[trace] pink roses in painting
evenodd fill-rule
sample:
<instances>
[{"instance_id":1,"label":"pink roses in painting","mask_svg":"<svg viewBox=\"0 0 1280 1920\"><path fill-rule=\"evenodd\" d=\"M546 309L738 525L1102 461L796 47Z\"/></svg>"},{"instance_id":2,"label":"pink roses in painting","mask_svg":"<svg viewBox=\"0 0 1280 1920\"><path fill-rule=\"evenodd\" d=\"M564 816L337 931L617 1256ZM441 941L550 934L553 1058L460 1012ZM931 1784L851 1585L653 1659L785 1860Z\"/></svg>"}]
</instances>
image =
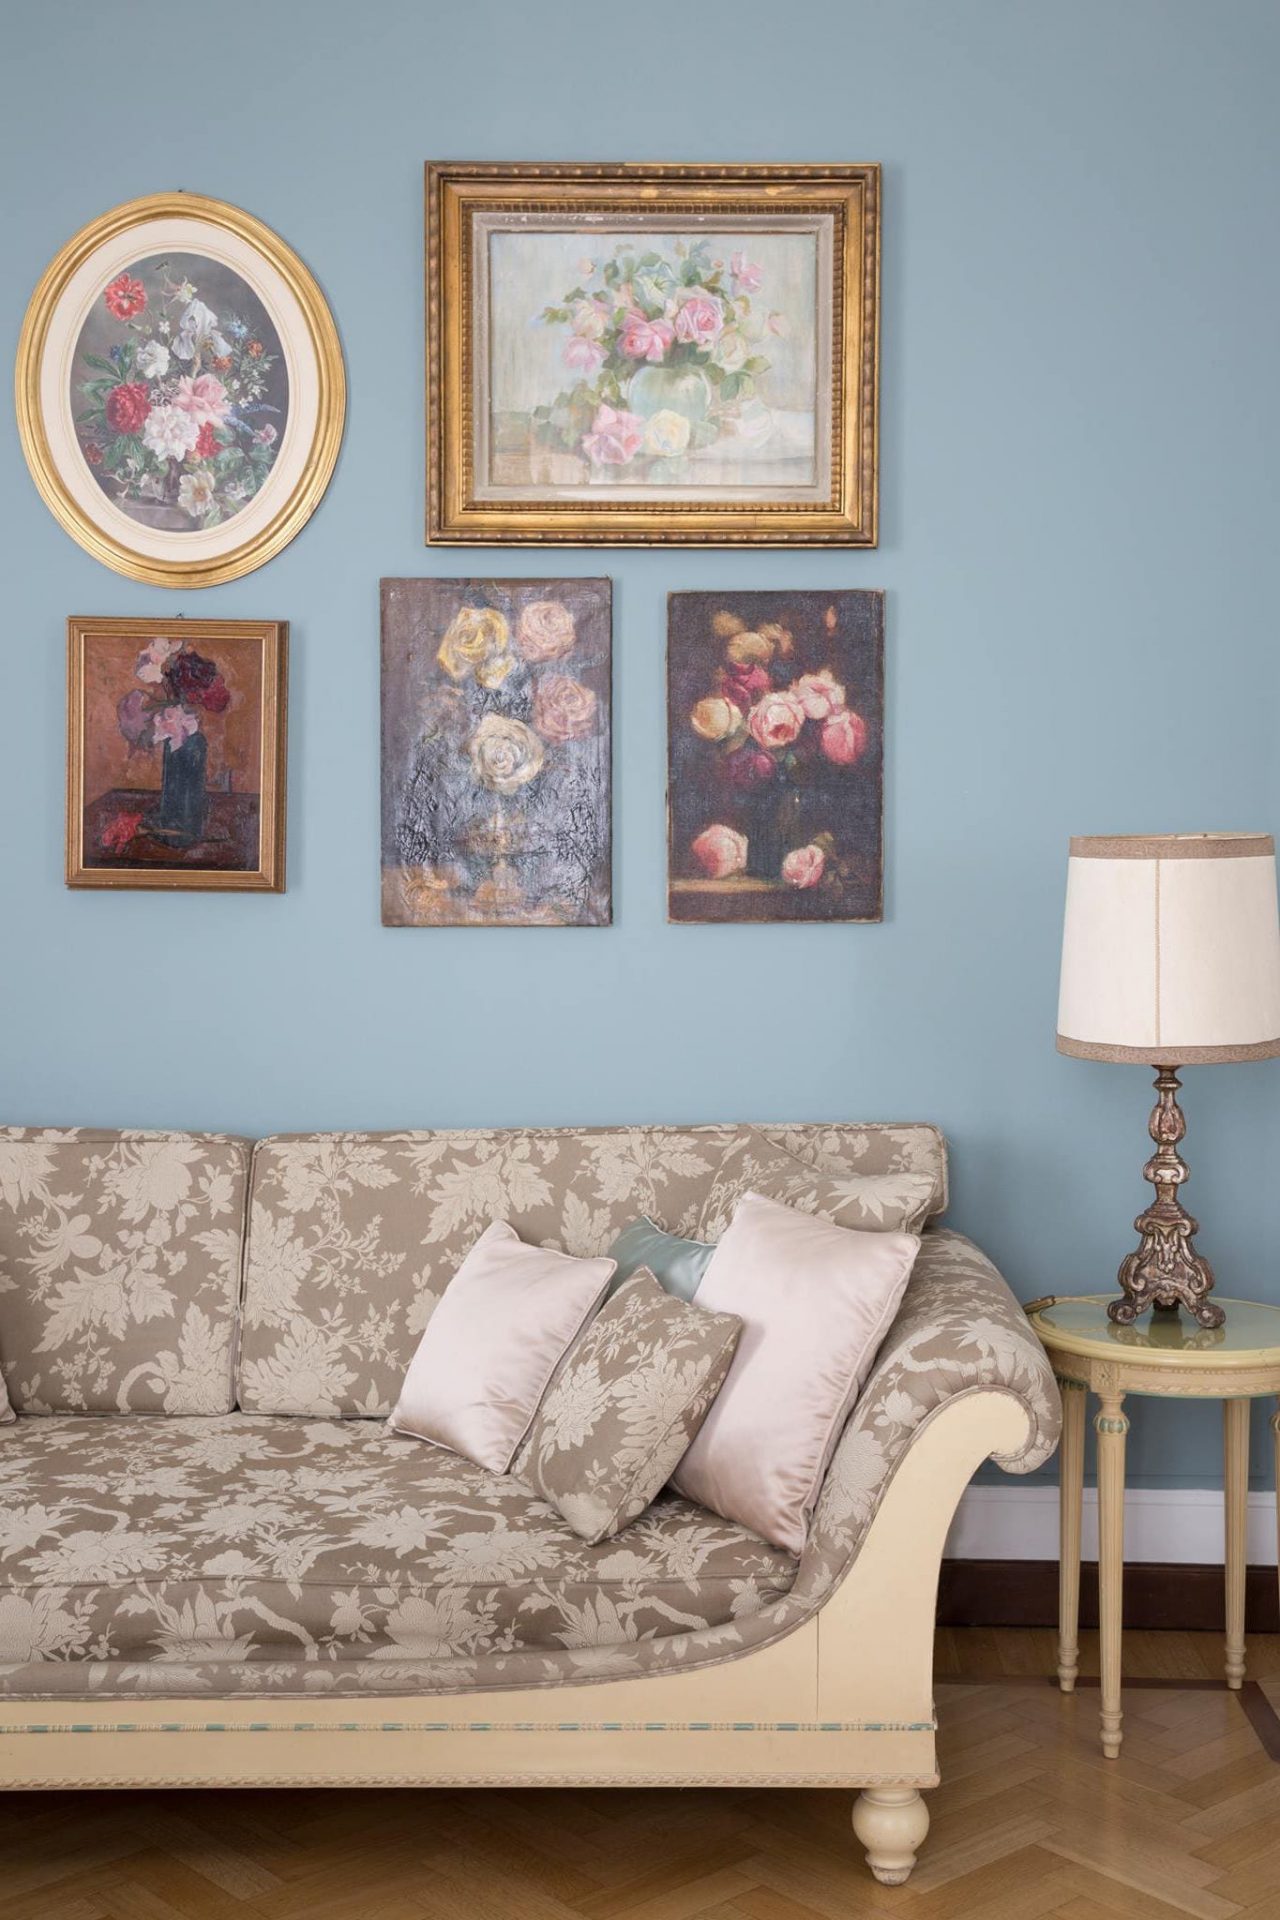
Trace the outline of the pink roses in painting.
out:
<instances>
[{"instance_id":1,"label":"pink roses in painting","mask_svg":"<svg viewBox=\"0 0 1280 1920\"><path fill-rule=\"evenodd\" d=\"M881 917L882 674L882 595L844 591L835 593L672 594L669 623L669 916L675 920L752 921L785 919L868 920Z\"/></svg>"},{"instance_id":2,"label":"pink roses in painting","mask_svg":"<svg viewBox=\"0 0 1280 1920\"><path fill-rule=\"evenodd\" d=\"M610 583L604 579L553 581L465 581L397 580L383 582L383 920L388 925L602 925L610 918Z\"/></svg>"},{"instance_id":3,"label":"pink roses in painting","mask_svg":"<svg viewBox=\"0 0 1280 1920\"><path fill-rule=\"evenodd\" d=\"M542 444L583 457L594 476L615 481L627 476L662 481L680 477L671 465L694 451L768 426L756 387L771 365L767 344L787 332L786 314L762 312L754 299L764 285L764 269L742 248L725 257L708 239L662 238L649 247L632 238L578 262L580 281L539 315L544 324L565 332L559 358L573 380L553 399L533 410L533 427Z\"/></svg>"},{"instance_id":4,"label":"pink roses in painting","mask_svg":"<svg viewBox=\"0 0 1280 1920\"><path fill-rule=\"evenodd\" d=\"M274 465L287 415L287 372L275 328L254 291L227 266L196 256L142 261L111 279L94 303L80 333L71 375L80 450L102 489L135 521L181 533L207 530L243 511L260 490Z\"/></svg>"}]
</instances>

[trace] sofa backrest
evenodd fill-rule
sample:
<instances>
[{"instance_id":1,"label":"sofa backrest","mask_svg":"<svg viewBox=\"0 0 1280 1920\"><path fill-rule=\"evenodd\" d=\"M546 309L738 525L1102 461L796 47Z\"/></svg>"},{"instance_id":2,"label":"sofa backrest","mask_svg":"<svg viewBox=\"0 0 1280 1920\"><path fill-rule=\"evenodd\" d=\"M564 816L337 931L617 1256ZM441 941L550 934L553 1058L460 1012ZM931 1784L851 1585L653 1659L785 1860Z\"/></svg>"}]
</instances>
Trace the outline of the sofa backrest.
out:
<instances>
[{"instance_id":1,"label":"sofa backrest","mask_svg":"<svg viewBox=\"0 0 1280 1920\"><path fill-rule=\"evenodd\" d=\"M234 1409L233 1370L250 1148L248 1141L212 1134L0 1128L0 1368L13 1408L22 1413L96 1412L217 1413Z\"/></svg>"},{"instance_id":2,"label":"sofa backrest","mask_svg":"<svg viewBox=\"0 0 1280 1920\"><path fill-rule=\"evenodd\" d=\"M319 1416L386 1415L395 1403L408 1364L437 1299L474 1241L492 1219L507 1219L525 1239L581 1255L603 1254L623 1227L644 1213L672 1231L693 1232L720 1157L744 1129L725 1126L450 1131L280 1136L261 1141L254 1151L238 1378L238 1403L244 1411ZM932 1126L765 1125L768 1136L823 1170L866 1174L928 1170L935 1176L935 1214L946 1205L946 1144Z\"/></svg>"}]
</instances>

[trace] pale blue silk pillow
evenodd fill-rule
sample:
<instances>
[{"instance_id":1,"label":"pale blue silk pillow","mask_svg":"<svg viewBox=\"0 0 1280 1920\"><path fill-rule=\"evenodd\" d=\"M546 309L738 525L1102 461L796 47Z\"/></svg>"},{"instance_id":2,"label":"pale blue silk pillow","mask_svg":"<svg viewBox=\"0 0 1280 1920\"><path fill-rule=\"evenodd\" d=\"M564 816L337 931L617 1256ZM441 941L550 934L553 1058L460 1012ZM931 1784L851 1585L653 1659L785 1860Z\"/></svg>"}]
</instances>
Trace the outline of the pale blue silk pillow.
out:
<instances>
[{"instance_id":1,"label":"pale blue silk pillow","mask_svg":"<svg viewBox=\"0 0 1280 1920\"><path fill-rule=\"evenodd\" d=\"M677 1236L663 1230L646 1216L625 1227L609 1250L609 1256L618 1263L607 1298L641 1267L647 1267L667 1293L688 1303L693 1301L699 1284L715 1250L714 1245Z\"/></svg>"}]
</instances>

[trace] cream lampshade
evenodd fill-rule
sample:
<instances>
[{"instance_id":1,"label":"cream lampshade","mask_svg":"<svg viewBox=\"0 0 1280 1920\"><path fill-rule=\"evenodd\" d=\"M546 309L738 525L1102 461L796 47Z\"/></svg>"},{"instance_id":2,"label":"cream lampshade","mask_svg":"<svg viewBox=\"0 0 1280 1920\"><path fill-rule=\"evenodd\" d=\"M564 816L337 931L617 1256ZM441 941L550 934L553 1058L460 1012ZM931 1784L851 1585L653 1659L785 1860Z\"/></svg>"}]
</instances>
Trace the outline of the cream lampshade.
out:
<instances>
[{"instance_id":1,"label":"cream lampshade","mask_svg":"<svg viewBox=\"0 0 1280 1920\"><path fill-rule=\"evenodd\" d=\"M1072 838L1070 848L1057 1034L1058 1051L1087 1059L1153 1064L1159 1098L1148 1127L1158 1149L1143 1171L1158 1198L1136 1223L1143 1239L1119 1270L1123 1297L1108 1307L1113 1319L1130 1323L1144 1308L1186 1305L1206 1327L1222 1324L1222 1309L1207 1300L1213 1271L1192 1245L1197 1223L1182 1208L1177 1191L1189 1174L1176 1149L1186 1126L1176 1098L1180 1065L1258 1060L1280 1055L1280 935L1273 837L1262 833Z\"/></svg>"}]
</instances>

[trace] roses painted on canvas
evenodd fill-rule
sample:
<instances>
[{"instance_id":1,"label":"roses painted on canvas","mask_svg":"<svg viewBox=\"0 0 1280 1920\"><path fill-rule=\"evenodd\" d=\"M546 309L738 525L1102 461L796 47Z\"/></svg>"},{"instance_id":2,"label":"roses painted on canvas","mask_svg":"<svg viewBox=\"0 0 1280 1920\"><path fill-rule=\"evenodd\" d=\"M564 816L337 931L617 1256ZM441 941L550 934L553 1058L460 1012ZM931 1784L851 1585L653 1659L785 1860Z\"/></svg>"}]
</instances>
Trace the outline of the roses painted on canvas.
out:
<instances>
[{"instance_id":1,"label":"roses painted on canvas","mask_svg":"<svg viewBox=\"0 0 1280 1920\"><path fill-rule=\"evenodd\" d=\"M608 581L420 581L383 582L383 918L392 925L598 925L609 920L609 715L610 681L609 585Z\"/></svg>"},{"instance_id":2,"label":"roses painted on canvas","mask_svg":"<svg viewBox=\"0 0 1280 1920\"><path fill-rule=\"evenodd\" d=\"M670 917L689 920L870 919L879 917L881 874L881 595L855 592L782 594L762 592L736 596L672 594L669 638L670 856Z\"/></svg>"}]
</instances>

